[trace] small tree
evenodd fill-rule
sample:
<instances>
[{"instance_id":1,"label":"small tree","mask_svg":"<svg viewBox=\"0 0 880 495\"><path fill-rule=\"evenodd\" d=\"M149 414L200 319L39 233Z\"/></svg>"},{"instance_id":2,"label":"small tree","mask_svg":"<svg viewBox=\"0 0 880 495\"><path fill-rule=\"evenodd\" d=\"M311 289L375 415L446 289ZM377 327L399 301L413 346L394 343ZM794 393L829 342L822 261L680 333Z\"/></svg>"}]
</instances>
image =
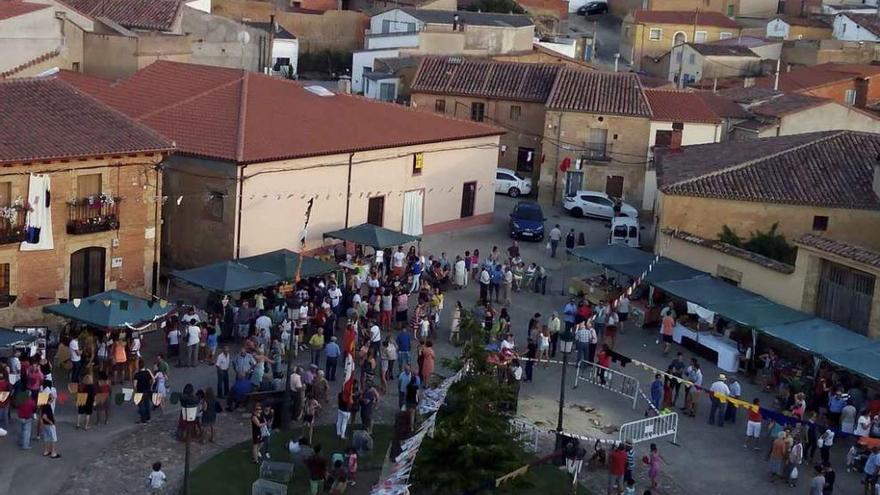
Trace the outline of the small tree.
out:
<instances>
[{"instance_id":1,"label":"small tree","mask_svg":"<svg viewBox=\"0 0 880 495\"><path fill-rule=\"evenodd\" d=\"M444 362L451 367L460 368L465 361L471 364L470 372L449 391L448 404L440 410L434 436L423 443L413 473L413 480L418 488L414 493L457 494L474 488L485 481L509 472L523 464L525 455L521 445L509 427L509 417L498 405L511 400L513 392L510 386L499 382L493 365L489 363L485 345L487 333L474 319L470 312L463 312L461 319L462 334L471 336L463 345L461 358Z\"/></svg>"},{"instance_id":2,"label":"small tree","mask_svg":"<svg viewBox=\"0 0 880 495\"><path fill-rule=\"evenodd\" d=\"M757 231L752 232L750 238L742 247L747 250L754 252L778 261L790 264L794 262L796 254L796 249L789 244L783 234L777 233L778 223L774 223L767 232Z\"/></svg>"},{"instance_id":3,"label":"small tree","mask_svg":"<svg viewBox=\"0 0 880 495\"><path fill-rule=\"evenodd\" d=\"M723 225L721 233L718 235L718 239L720 242L732 245L736 247L741 247L742 243L742 240L738 234L733 229L726 225Z\"/></svg>"},{"instance_id":4,"label":"small tree","mask_svg":"<svg viewBox=\"0 0 880 495\"><path fill-rule=\"evenodd\" d=\"M467 11L472 11L500 13L509 14L507 13L520 14L525 14L526 12L522 7L513 0L478 0L467 7Z\"/></svg>"}]
</instances>

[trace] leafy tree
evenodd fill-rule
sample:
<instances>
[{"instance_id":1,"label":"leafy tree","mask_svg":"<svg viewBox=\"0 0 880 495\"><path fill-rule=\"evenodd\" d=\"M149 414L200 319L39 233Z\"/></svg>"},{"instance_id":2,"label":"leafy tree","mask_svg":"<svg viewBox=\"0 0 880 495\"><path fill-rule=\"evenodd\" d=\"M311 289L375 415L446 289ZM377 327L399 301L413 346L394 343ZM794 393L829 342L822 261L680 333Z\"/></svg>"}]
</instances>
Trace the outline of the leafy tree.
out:
<instances>
[{"instance_id":1,"label":"leafy tree","mask_svg":"<svg viewBox=\"0 0 880 495\"><path fill-rule=\"evenodd\" d=\"M778 261L790 264L794 262L796 255L796 249L789 244L784 235L777 232L778 223L774 223L769 230L765 232L759 231L752 232L750 238L742 247L747 250L754 252Z\"/></svg>"},{"instance_id":2,"label":"leafy tree","mask_svg":"<svg viewBox=\"0 0 880 495\"><path fill-rule=\"evenodd\" d=\"M514 393L511 387L499 382L493 365L488 362L488 352L484 349L487 335L468 311L461 318L461 334L470 336L463 346L461 358L445 362L453 368L460 368L464 362L472 363L469 374L449 390L447 406L440 410L433 438L426 438L419 453L413 473L413 480L417 488L413 493L456 494L475 488L485 481L507 473L522 465L526 458L520 443L510 431L508 414L500 407L501 403L511 401Z\"/></svg>"},{"instance_id":3,"label":"leafy tree","mask_svg":"<svg viewBox=\"0 0 880 495\"><path fill-rule=\"evenodd\" d=\"M729 244L740 248L742 244L742 240L738 234L732 229L728 225L723 225L721 233L718 236L718 240L723 243Z\"/></svg>"},{"instance_id":4,"label":"leafy tree","mask_svg":"<svg viewBox=\"0 0 880 495\"><path fill-rule=\"evenodd\" d=\"M467 11L473 11L499 13L525 14L526 12L520 5L513 0L478 0L467 7Z\"/></svg>"}]
</instances>

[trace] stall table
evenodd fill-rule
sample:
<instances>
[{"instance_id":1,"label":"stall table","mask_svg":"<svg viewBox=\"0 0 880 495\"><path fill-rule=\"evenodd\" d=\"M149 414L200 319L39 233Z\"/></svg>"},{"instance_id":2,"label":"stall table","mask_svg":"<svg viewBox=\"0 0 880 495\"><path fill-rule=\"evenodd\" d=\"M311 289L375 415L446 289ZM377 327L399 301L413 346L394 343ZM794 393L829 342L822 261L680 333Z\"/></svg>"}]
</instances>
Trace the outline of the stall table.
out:
<instances>
[{"instance_id":1,"label":"stall table","mask_svg":"<svg viewBox=\"0 0 880 495\"><path fill-rule=\"evenodd\" d=\"M724 371L732 373L737 372L738 366L739 353L736 343L728 339L709 333L696 332L680 324L676 324L673 330L673 340L680 345L685 338L692 340L700 346L710 349L716 352L717 356L717 366Z\"/></svg>"}]
</instances>

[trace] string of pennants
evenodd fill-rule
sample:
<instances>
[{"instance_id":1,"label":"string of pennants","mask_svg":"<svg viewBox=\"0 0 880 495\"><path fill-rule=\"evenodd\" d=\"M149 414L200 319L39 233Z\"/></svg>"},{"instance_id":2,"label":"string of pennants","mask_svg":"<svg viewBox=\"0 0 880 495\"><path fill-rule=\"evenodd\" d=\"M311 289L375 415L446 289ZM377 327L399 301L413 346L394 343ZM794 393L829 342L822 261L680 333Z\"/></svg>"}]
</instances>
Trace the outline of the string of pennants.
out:
<instances>
[{"instance_id":1,"label":"string of pennants","mask_svg":"<svg viewBox=\"0 0 880 495\"><path fill-rule=\"evenodd\" d=\"M394 462L387 476L376 484L371 491L370 495L405 495L409 493L409 477L422 442L426 436L432 435L436 423L437 413L444 403L448 392L452 385L461 380L467 372L468 366L465 366L454 375L447 378L436 387L425 391L418 407L419 414L428 415L413 435L401 443L401 453L395 457Z\"/></svg>"}]
</instances>

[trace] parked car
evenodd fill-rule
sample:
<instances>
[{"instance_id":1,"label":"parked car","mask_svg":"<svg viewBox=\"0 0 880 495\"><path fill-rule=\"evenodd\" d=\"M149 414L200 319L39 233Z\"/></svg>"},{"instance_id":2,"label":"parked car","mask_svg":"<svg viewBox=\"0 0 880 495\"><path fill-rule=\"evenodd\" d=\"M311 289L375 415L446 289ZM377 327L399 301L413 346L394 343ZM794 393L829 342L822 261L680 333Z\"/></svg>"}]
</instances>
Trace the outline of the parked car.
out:
<instances>
[{"instance_id":1,"label":"parked car","mask_svg":"<svg viewBox=\"0 0 880 495\"><path fill-rule=\"evenodd\" d=\"M616 199L603 192L583 190L577 192L573 195L564 197L563 207L573 215L577 217L581 217L585 216L606 219L614 218L614 206ZM638 210L625 202L621 202L620 207L620 215L638 218Z\"/></svg>"},{"instance_id":2,"label":"parked car","mask_svg":"<svg viewBox=\"0 0 880 495\"><path fill-rule=\"evenodd\" d=\"M606 227L610 229L608 244L613 245L618 244L636 248L640 248L640 232L644 227L639 225L638 219L634 217L624 216L619 216L611 219L611 222L606 224Z\"/></svg>"},{"instance_id":3,"label":"parked car","mask_svg":"<svg viewBox=\"0 0 880 495\"><path fill-rule=\"evenodd\" d=\"M606 14L608 11L608 6L607 2L603 1L591 1L586 4L580 7L576 11L577 15L584 16L594 15L601 14Z\"/></svg>"},{"instance_id":4,"label":"parked car","mask_svg":"<svg viewBox=\"0 0 880 495\"><path fill-rule=\"evenodd\" d=\"M506 168L498 168L496 171L495 192L505 194L515 198L523 194L527 195L531 193L532 183L531 179L525 178L517 172Z\"/></svg>"},{"instance_id":5,"label":"parked car","mask_svg":"<svg viewBox=\"0 0 880 495\"><path fill-rule=\"evenodd\" d=\"M529 201L520 201L515 206L510 216L509 225L510 236L515 239L519 238L538 241L542 241L544 237L544 224L545 218L541 206L535 202Z\"/></svg>"}]
</instances>

